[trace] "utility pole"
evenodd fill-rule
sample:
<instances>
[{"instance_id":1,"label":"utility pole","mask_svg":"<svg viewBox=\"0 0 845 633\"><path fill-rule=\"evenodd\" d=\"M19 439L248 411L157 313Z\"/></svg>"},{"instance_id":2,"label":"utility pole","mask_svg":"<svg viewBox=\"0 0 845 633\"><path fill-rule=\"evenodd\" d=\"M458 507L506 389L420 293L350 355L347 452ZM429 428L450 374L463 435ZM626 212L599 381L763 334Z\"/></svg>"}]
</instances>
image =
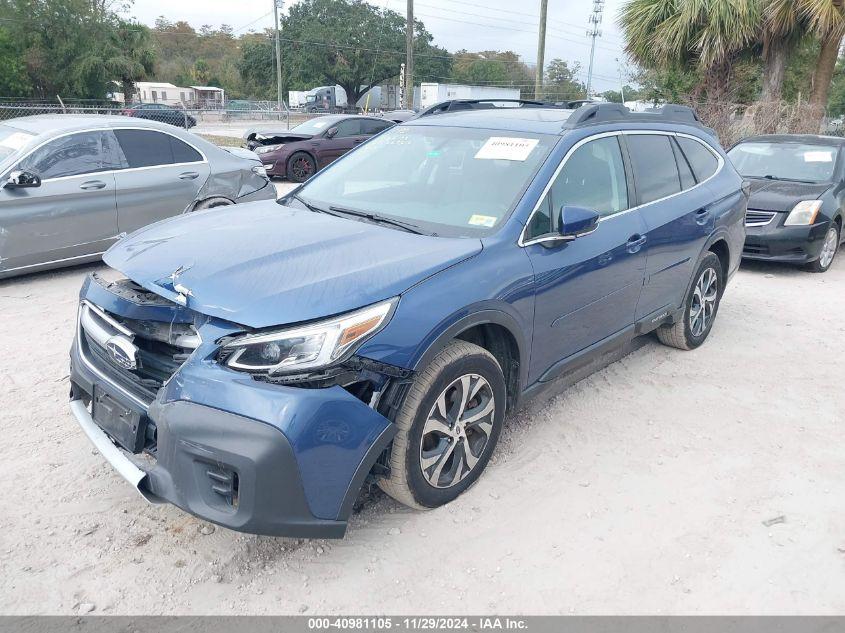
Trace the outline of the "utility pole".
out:
<instances>
[{"instance_id":1,"label":"utility pole","mask_svg":"<svg viewBox=\"0 0 845 633\"><path fill-rule=\"evenodd\" d=\"M544 58L548 0L541 0L540 17L538 37L538 43L537 62L535 84L535 92L534 96L535 100L542 100L542 93L544 74Z\"/></svg>"},{"instance_id":2,"label":"utility pole","mask_svg":"<svg viewBox=\"0 0 845 633\"><path fill-rule=\"evenodd\" d=\"M414 105L414 74L413 70L414 44L414 17L413 0L407 0L406 37L406 57L404 83L405 108L409 109L413 109Z\"/></svg>"},{"instance_id":3,"label":"utility pole","mask_svg":"<svg viewBox=\"0 0 845 633\"><path fill-rule=\"evenodd\" d=\"M283 8L284 0L273 0L274 6L274 18L275 38L276 60L277 88L277 106L280 118L282 111L283 103L281 65L281 52L279 26L279 10Z\"/></svg>"},{"instance_id":4,"label":"utility pole","mask_svg":"<svg viewBox=\"0 0 845 633\"><path fill-rule=\"evenodd\" d=\"M624 89L624 85L622 71L622 67L619 58L614 58L617 63L618 70L620 83L620 90L622 102L624 106L625 100Z\"/></svg>"},{"instance_id":5,"label":"utility pole","mask_svg":"<svg viewBox=\"0 0 845 633\"><path fill-rule=\"evenodd\" d=\"M596 40L602 33L599 27L602 21L602 15L604 7L604 0L593 0L593 9L589 19L590 24L590 28L587 32L587 36L592 38L587 84L587 98L590 99L592 87L592 79L594 63L594 59L596 44Z\"/></svg>"}]
</instances>

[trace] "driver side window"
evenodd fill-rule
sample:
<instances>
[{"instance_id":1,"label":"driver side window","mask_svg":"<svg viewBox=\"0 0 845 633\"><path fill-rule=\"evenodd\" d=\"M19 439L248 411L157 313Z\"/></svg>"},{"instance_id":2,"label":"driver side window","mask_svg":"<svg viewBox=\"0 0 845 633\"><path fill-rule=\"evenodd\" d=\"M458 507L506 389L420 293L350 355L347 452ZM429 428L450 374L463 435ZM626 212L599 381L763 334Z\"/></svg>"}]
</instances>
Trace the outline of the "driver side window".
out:
<instances>
[{"instance_id":1,"label":"driver side window","mask_svg":"<svg viewBox=\"0 0 845 633\"><path fill-rule=\"evenodd\" d=\"M560 209L564 206L577 206L596 210L601 217L613 215L628 208L628 192L626 174L617 135L590 141L580 147L569 157L533 216L526 231L525 239L529 240L556 231Z\"/></svg>"},{"instance_id":2,"label":"driver side window","mask_svg":"<svg viewBox=\"0 0 845 633\"><path fill-rule=\"evenodd\" d=\"M338 130L334 138L340 138L361 135L361 120L357 119L347 119L342 121L336 126Z\"/></svg>"},{"instance_id":3,"label":"driver side window","mask_svg":"<svg viewBox=\"0 0 845 633\"><path fill-rule=\"evenodd\" d=\"M83 132L62 137L49 142L37 149L19 163L17 169L37 174L42 180L93 173L110 169L105 163L101 146L102 132Z\"/></svg>"}]
</instances>

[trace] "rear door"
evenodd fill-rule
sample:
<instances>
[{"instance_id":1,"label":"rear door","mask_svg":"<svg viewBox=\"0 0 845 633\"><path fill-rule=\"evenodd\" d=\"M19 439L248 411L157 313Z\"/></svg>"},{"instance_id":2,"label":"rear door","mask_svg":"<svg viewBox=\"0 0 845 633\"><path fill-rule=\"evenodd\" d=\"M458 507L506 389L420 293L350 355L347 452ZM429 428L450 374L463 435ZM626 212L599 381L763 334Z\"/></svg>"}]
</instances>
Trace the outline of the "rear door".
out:
<instances>
[{"instance_id":1,"label":"rear door","mask_svg":"<svg viewBox=\"0 0 845 633\"><path fill-rule=\"evenodd\" d=\"M697 180L673 133L629 132L624 135L632 164L641 216L646 226L647 246L646 278L637 312L637 319L677 308L682 302L699 255L713 229L714 221L712 192L702 184L704 179ZM709 153L699 141L691 141ZM685 142L693 138L683 137Z\"/></svg>"},{"instance_id":2,"label":"rear door","mask_svg":"<svg viewBox=\"0 0 845 633\"><path fill-rule=\"evenodd\" d=\"M112 172L114 156L107 132L96 130L65 135L44 144L22 159L12 170L25 170L41 177L41 186L33 188L0 189L0 272L53 261L68 260L102 252L113 242L117 233L114 177Z\"/></svg>"},{"instance_id":3,"label":"rear door","mask_svg":"<svg viewBox=\"0 0 845 633\"><path fill-rule=\"evenodd\" d=\"M114 133L123 155L125 168L114 173L117 195L117 217L119 232L127 233L156 221L182 213L193 203L210 173L210 168L205 156L196 148L170 134L150 129L115 129Z\"/></svg>"}]
</instances>

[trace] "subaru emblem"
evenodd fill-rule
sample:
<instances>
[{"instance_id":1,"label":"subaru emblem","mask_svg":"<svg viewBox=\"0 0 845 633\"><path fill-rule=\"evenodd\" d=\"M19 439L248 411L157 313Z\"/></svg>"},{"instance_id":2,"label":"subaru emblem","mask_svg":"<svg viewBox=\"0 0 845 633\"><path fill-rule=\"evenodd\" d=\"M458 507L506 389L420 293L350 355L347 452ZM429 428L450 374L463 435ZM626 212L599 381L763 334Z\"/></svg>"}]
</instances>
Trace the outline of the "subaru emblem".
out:
<instances>
[{"instance_id":1,"label":"subaru emblem","mask_svg":"<svg viewBox=\"0 0 845 633\"><path fill-rule=\"evenodd\" d=\"M137 368L137 347L129 340L121 336L113 336L107 340L105 346L115 364L127 370L133 370Z\"/></svg>"}]
</instances>

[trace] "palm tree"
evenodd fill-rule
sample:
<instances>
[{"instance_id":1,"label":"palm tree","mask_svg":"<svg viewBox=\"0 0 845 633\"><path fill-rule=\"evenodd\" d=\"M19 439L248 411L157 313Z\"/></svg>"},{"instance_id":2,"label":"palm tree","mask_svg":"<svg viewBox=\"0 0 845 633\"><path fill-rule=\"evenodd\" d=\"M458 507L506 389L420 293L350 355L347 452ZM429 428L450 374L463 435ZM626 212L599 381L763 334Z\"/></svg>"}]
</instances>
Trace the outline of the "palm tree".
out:
<instances>
[{"instance_id":1,"label":"palm tree","mask_svg":"<svg viewBox=\"0 0 845 633\"><path fill-rule=\"evenodd\" d=\"M759 28L760 12L758 0L629 0L621 9L619 22L626 34L626 51L638 63L648 68L669 69L683 67L700 71L704 80L697 90L699 96L706 91L709 100L724 100L727 96L733 58L756 40Z\"/></svg>"},{"instance_id":2,"label":"palm tree","mask_svg":"<svg viewBox=\"0 0 845 633\"><path fill-rule=\"evenodd\" d=\"M821 41L821 49L813 75L810 103L815 109L815 115L820 121L828 101L829 92L845 29L845 2L841 0L803 0L802 13L808 23L810 31L818 36Z\"/></svg>"}]
</instances>

